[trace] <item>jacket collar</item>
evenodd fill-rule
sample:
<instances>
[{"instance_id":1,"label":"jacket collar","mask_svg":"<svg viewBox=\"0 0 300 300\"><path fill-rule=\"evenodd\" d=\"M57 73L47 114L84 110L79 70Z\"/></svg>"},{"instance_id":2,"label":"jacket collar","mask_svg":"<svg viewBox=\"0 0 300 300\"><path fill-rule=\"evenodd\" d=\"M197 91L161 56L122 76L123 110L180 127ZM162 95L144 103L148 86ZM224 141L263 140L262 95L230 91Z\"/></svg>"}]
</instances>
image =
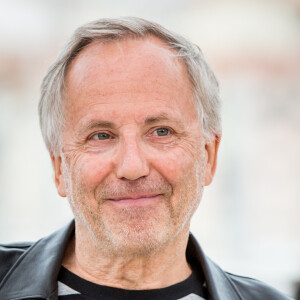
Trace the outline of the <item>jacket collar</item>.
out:
<instances>
[{"instance_id":1,"label":"jacket collar","mask_svg":"<svg viewBox=\"0 0 300 300\"><path fill-rule=\"evenodd\" d=\"M57 299L57 277L60 270L63 257L69 239L74 232L74 220L65 227L47 237L40 240L31 246L18 260L0 284L0 299L7 300L27 299L36 297L51 300ZM202 269L210 295L212 300L240 300L241 298L238 293L234 288L230 280L222 270L206 256L192 234L190 234L187 250L187 258L194 265Z\"/></svg>"},{"instance_id":2,"label":"jacket collar","mask_svg":"<svg viewBox=\"0 0 300 300\"><path fill-rule=\"evenodd\" d=\"M210 259L206 256L202 249L195 238L192 234L190 234L187 249L186 255L188 260L192 262L193 264L202 270L206 283L207 288L212 300L240 300L243 298L241 296L234 286L230 279L223 270Z\"/></svg>"},{"instance_id":3,"label":"jacket collar","mask_svg":"<svg viewBox=\"0 0 300 300\"><path fill-rule=\"evenodd\" d=\"M36 298L40 298L52 300L57 299L57 276L61 267L61 264L66 246L74 230L74 220L71 223L47 237L44 238L35 243L22 255L20 257L2 281L0 287L0 299L6 300Z\"/></svg>"}]
</instances>

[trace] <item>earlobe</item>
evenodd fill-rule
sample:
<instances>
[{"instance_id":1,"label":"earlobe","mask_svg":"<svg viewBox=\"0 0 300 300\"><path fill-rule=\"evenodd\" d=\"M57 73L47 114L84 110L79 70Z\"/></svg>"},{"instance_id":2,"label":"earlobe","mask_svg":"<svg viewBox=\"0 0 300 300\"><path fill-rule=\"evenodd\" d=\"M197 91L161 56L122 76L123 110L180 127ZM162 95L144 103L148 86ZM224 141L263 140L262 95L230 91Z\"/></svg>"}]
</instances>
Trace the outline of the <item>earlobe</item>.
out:
<instances>
[{"instance_id":1,"label":"earlobe","mask_svg":"<svg viewBox=\"0 0 300 300\"><path fill-rule=\"evenodd\" d=\"M210 184L212 181L215 173L217 162L217 158L218 150L221 138L221 135L216 135L214 140L207 142L205 146L206 156L206 165L205 184L206 186Z\"/></svg>"},{"instance_id":2,"label":"earlobe","mask_svg":"<svg viewBox=\"0 0 300 300\"><path fill-rule=\"evenodd\" d=\"M61 156L55 156L51 154L52 155L50 155L54 170L55 179L55 183L58 193L61 197L66 197L66 191L64 179L62 172L62 161Z\"/></svg>"}]
</instances>

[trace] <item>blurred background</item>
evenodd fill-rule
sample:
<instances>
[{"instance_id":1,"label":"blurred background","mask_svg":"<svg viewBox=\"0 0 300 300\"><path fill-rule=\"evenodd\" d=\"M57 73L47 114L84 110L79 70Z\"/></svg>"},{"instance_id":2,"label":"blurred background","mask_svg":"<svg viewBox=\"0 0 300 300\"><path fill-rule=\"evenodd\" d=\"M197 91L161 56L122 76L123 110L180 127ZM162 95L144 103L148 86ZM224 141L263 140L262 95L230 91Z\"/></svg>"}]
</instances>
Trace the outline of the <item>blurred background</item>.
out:
<instances>
[{"instance_id":1,"label":"blurred background","mask_svg":"<svg viewBox=\"0 0 300 300\"><path fill-rule=\"evenodd\" d=\"M216 175L213 184L206 188L202 202L192 222L192 229L207 254L227 271L257 278L274 286L290 296L295 295L296 282L300 280L300 186L299 182L300 160L300 0L177 0L151 1L143 0L111 1L97 0L46 0L8 1L0 0L0 243L24 240L35 240L54 231L73 217L66 200L56 194L50 160L40 134L37 111L40 84L43 76L74 29L86 22L99 18L131 15L147 18L183 35L199 45L220 82L223 105L223 133Z\"/></svg>"}]
</instances>

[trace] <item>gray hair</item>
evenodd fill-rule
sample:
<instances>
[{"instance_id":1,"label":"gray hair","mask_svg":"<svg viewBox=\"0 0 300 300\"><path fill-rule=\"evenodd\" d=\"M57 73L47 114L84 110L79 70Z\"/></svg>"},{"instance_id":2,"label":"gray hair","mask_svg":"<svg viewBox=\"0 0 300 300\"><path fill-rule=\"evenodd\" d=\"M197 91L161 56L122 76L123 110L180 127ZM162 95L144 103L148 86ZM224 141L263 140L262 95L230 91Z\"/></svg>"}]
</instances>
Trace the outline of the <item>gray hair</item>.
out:
<instances>
[{"instance_id":1,"label":"gray hair","mask_svg":"<svg viewBox=\"0 0 300 300\"><path fill-rule=\"evenodd\" d=\"M189 77L194 89L194 101L202 130L206 139L212 139L217 135L221 135L220 102L218 83L213 72L204 59L203 55L200 48L183 37L168 30L156 23L139 18L131 17L124 17L115 19L100 19L89 23L78 28L73 35L54 63L49 69L43 80L41 87L41 96L39 104L39 113L41 130L44 140L49 151L52 155L56 155L61 145L61 133L64 123L63 109L64 111L63 94L65 83L65 77L69 66L73 59L88 45L95 41L109 42L123 40L127 38L143 38L150 35L155 36L165 42L171 49L175 50L177 56L181 58L186 67Z\"/></svg>"}]
</instances>

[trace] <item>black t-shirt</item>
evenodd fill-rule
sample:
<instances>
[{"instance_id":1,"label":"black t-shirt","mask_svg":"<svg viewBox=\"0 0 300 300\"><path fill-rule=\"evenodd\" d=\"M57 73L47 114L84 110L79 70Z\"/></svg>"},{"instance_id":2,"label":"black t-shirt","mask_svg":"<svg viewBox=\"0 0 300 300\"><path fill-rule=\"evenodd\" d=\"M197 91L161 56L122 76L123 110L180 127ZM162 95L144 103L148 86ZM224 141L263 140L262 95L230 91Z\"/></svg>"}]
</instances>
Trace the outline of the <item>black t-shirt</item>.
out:
<instances>
[{"instance_id":1,"label":"black t-shirt","mask_svg":"<svg viewBox=\"0 0 300 300\"><path fill-rule=\"evenodd\" d=\"M83 279L72 273L62 266L58 278L58 300L99 300L97 299L114 300L119 299L126 300L144 300L148 299L155 300L177 299L186 300L193 300L208 299L208 294L205 286L205 282L202 275L198 274L193 271L192 273L186 280L165 288L148 290L128 290L99 285Z\"/></svg>"}]
</instances>

